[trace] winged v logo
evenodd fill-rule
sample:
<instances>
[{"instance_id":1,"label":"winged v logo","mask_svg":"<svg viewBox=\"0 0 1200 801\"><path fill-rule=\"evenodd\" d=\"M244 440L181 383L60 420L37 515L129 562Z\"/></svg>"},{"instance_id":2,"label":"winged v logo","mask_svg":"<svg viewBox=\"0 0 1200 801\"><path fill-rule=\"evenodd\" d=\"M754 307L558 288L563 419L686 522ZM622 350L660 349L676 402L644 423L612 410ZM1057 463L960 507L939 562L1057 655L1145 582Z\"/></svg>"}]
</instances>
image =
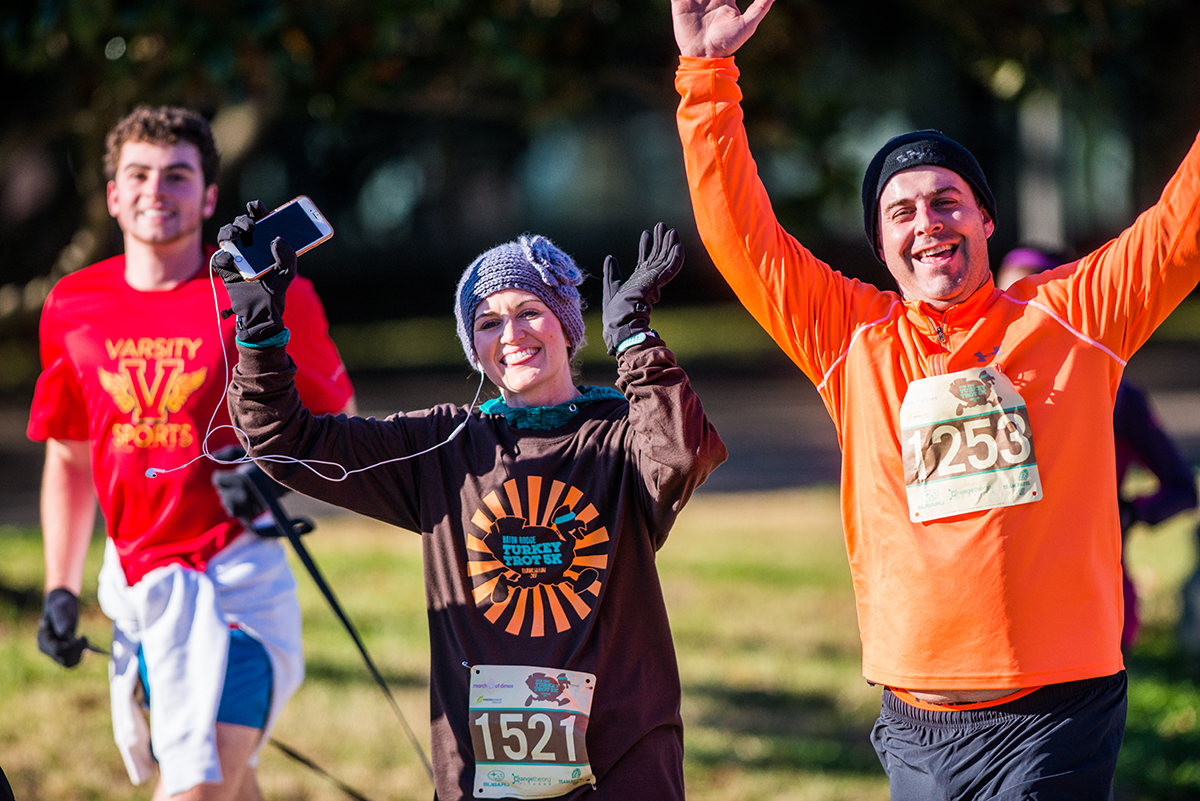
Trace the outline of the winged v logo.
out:
<instances>
[{"instance_id":1,"label":"winged v logo","mask_svg":"<svg viewBox=\"0 0 1200 801\"><path fill-rule=\"evenodd\" d=\"M165 422L169 413L181 411L188 398L206 381L207 368L186 372L182 358L156 359L153 381L148 381L148 367L146 359L121 359L116 372L98 369L100 383L122 413L132 413L131 422L135 424Z\"/></svg>"}]
</instances>

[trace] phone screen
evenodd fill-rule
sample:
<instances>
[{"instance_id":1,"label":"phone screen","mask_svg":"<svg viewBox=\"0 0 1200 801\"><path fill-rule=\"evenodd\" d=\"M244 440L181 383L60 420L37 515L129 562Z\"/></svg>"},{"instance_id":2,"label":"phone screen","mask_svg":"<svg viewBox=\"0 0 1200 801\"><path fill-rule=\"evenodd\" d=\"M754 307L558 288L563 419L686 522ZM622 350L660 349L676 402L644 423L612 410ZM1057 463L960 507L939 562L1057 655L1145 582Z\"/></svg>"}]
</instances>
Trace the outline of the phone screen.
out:
<instances>
[{"instance_id":1,"label":"phone screen","mask_svg":"<svg viewBox=\"0 0 1200 801\"><path fill-rule=\"evenodd\" d=\"M275 260L271 253L271 242L277 237L282 237L298 253L322 238L322 233L310 219L299 203L290 203L268 216L257 222L252 236L253 244L248 245L243 238L237 242L237 249L255 272L260 272L272 266Z\"/></svg>"}]
</instances>

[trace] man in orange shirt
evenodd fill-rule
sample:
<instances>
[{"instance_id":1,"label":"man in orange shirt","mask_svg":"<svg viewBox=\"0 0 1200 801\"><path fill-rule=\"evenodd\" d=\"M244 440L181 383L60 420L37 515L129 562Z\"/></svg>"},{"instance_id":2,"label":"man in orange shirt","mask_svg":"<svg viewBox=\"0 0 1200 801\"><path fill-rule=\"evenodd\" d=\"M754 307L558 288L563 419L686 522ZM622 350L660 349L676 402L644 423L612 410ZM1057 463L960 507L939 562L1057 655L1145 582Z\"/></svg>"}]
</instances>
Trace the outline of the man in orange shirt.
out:
<instances>
[{"instance_id":1,"label":"man in orange shirt","mask_svg":"<svg viewBox=\"0 0 1200 801\"><path fill-rule=\"evenodd\" d=\"M1112 423L1114 398L1126 361L1200 279L1200 145L1193 146L1157 203L1120 236L1070 267L1025 281L1006 293L994 286L987 242L996 227L996 204L980 167L967 149L936 131L915 131L890 139L871 161L862 188L867 240L897 282L899 293L849 279L812 255L778 225L748 149L733 54L753 33L773 1L756 0L742 13L733 0L672 0L675 35L680 48L678 121L698 228L714 262L746 307L817 387L838 430L843 456L841 509L862 638L864 677L886 688L872 739L897 799L959 798L1108 797L1124 727L1127 688L1120 648L1122 613L1119 523Z\"/></svg>"}]
</instances>

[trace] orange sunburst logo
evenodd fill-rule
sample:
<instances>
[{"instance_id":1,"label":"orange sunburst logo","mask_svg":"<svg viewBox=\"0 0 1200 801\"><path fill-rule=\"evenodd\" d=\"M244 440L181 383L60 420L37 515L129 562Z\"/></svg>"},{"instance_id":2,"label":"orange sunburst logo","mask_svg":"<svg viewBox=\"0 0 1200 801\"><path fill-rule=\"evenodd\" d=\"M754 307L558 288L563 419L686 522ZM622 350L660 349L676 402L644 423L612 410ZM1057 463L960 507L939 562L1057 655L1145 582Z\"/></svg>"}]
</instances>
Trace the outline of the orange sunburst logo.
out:
<instances>
[{"instance_id":1,"label":"orange sunburst logo","mask_svg":"<svg viewBox=\"0 0 1200 801\"><path fill-rule=\"evenodd\" d=\"M474 586L474 601L489 621L513 635L544 636L551 626L554 632L564 632L592 613L609 567L610 539L605 526L593 526L599 513L592 504L582 505L582 491L554 479L546 488L542 477L532 476L525 479L512 479L503 484L504 497L495 492L489 493L471 519L482 535L466 534L470 573Z\"/></svg>"}]
</instances>

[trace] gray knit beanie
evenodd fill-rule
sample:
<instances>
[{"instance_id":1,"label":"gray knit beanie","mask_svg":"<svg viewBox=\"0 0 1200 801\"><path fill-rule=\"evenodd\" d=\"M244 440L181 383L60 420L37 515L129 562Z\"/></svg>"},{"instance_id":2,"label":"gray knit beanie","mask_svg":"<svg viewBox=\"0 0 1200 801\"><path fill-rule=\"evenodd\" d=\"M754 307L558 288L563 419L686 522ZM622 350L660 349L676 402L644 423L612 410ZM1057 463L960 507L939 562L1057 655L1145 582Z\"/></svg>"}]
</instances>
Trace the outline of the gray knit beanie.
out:
<instances>
[{"instance_id":1,"label":"gray knit beanie","mask_svg":"<svg viewBox=\"0 0 1200 801\"><path fill-rule=\"evenodd\" d=\"M581 297L577 289L584 279L584 275L569 256L543 236L526 234L514 241L499 245L478 256L464 272L457 286L455 309L458 335L468 362L477 369L478 362L473 343L473 323L475 310L480 301L493 293L510 289L520 289L534 294L546 305L562 324L572 357L586 342Z\"/></svg>"}]
</instances>

